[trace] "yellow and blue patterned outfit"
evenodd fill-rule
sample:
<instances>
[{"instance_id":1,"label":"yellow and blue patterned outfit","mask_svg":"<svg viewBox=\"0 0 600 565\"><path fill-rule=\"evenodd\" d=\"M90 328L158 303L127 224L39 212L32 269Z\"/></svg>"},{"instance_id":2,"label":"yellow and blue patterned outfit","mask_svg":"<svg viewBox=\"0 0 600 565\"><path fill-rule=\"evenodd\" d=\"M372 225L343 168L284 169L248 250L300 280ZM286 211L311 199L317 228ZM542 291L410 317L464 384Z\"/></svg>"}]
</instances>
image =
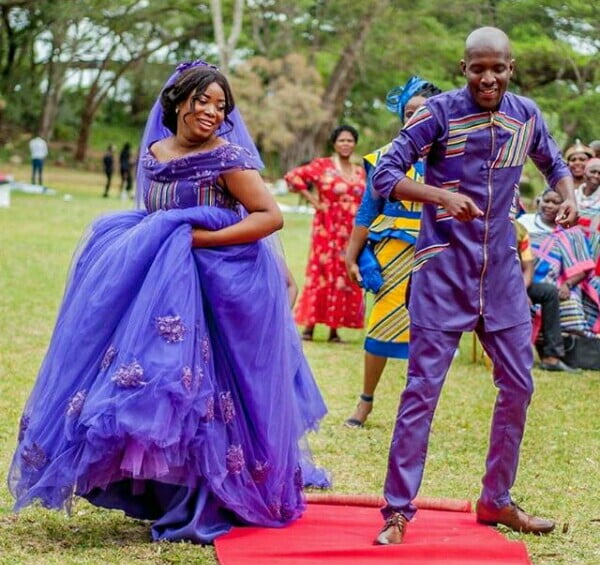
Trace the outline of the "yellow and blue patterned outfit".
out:
<instances>
[{"instance_id":1,"label":"yellow and blue patterned outfit","mask_svg":"<svg viewBox=\"0 0 600 565\"><path fill-rule=\"evenodd\" d=\"M387 201L373 191L371 183L371 175L378 161L392 145L388 144L364 157L364 165L367 172L367 186L359 209L355 218L355 224L369 229L367 245L371 246L379 263L384 283L375 295L374 304L369 317L368 326L364 347L367 352L380 356L404 359L408 358L409 327L409 317L406 305L406 294L414 256L414 247L420 226L421 204L407 201ZM419 161L406 175L417 181L421 181L423 177L423 166Z\"/></svg>"}]
</instances>

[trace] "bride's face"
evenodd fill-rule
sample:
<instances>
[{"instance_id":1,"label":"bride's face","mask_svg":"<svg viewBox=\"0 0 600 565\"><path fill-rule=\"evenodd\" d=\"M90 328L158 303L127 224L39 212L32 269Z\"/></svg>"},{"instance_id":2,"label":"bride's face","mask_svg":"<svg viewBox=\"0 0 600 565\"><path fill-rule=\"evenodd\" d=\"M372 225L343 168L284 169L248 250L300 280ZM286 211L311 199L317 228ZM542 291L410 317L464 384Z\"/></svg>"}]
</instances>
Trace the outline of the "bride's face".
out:
<instances>
[{"instance_id":1,"label":"bride's face","mask_svg":"<svg viewBox=\"0 0 600 565\"><path fill-rule=\"evenodd\" d=\"M180 132L188 139L200 141L206 140L214 134L225 119L226 98L223 90L216 82L212 82L203 92L194 92L179 106L178 117L178 132Z\"/></svg>"}]
</instances>

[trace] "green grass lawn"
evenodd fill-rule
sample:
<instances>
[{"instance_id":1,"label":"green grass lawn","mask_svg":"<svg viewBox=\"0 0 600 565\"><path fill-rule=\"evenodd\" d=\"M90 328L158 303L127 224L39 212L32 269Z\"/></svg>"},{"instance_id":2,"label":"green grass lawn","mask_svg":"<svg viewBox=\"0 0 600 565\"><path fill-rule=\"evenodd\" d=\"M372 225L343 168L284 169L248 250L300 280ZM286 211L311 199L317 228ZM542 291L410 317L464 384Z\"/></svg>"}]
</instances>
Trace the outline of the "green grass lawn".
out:
<instances>
[{"instance_id":1,"label":"green grass lawn","mask_svg":"<svg viewBox=\"0 0 600 565\"><path fill-rule=\"evenodd\" d=\"M12 499L4 483L15 443L18 420L47 346L73 251L86 225L97 215L129 205L115 198L102 199L102 175L49 167L46 173L46 183L60 192L55 196L12 195L12 206L0 210L0 368L0 564L51 564L216 563L213 549L183 544L149 543L149 524L125 518L120 512L98 509L81 500L76 502L71 516L32 507L15 516L11 511ZM600 373L556 374L535 371L536 392L529 413L528 426L521 453L521 466L512 497L528 510L558 520L557 531L544 539L507 533L511 539L524 539L535 564L600 564L600 424L599 409ZM362 377L362 331L341 330L345 344L326 344L326 329L318 328L314 342L305 344L305 351L330 410L318 434L310 438L316 460L333 472L334 492L381 494L389 440L406 369L404 361L390 361L378 390L374 412L364 430L348 430L341 425L358 399ZM494 393L488 367L471 362L471 335L462 340L461 351L451 370L436 415L421 495L477 499L483 469ZM301 285L307 253L310 216L288 214L282 237L290 267ZM29 168L0 167L26 181ZM373 536L381 525L373 523ZM287 197L288 203L295 203L295 197ZM73 197L64 201L65 192Z\"/></svg>"}]
</instances>

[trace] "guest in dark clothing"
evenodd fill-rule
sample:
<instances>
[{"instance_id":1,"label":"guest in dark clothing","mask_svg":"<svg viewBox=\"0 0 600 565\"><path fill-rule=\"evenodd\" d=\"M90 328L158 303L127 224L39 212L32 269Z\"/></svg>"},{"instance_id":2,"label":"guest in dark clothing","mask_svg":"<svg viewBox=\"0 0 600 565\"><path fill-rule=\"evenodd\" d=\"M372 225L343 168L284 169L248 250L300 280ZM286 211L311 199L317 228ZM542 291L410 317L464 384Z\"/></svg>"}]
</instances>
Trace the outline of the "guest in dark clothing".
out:
<instances>
[{"instance_id":1,"label":"guest in dark clothing","mask_svg":"<svg viewBox=\"0 0 600 565\"><path fill-rule=\"evenodd\" d=\"M121 182L120 190L122 195L124 190L128 198L131 194L132 184L131 159L131 147L129 142L124 144L119 156L119 159Z\"/></svg>"},{"instance_id":2,"label":"guest in dark clothing","mask_svg":"<svg viewBox=\"0 0 600 565\"><path fill-rule=\"evenodd\" d=\"M114 170L114 147L111 143L107 149L107 150L103 156L103 167L104 173L106 177L106 183L104 192L103 197L108 197L108 193L110 189L112 177Z\"/></svg>"}]
</instances>

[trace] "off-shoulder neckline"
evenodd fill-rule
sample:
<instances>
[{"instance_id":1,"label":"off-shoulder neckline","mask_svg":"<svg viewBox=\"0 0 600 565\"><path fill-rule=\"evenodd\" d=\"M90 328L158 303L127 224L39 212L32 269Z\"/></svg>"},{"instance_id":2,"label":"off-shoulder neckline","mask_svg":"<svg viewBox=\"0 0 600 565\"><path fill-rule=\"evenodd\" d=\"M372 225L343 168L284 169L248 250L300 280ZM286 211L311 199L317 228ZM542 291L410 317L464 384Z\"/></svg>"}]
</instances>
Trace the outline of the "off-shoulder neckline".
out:
<instances>
[{"instance_id":1,"label":"off-shoulder neckline","mask_svg":"<svg viewBox=\"0 0 600 565\"><path fill-rule=\"evenodd\" d=\"M146 151L146 155L150 157L151 160L160 165L168 165L172 163L196 157L202 155L207 155L214 152L227 146L233 146L233 144L227 141L213 148L208 150L191 152L187 154L164 161L159 160L152 151L152 146L160 140L155 140L147 147Z\"/></svg>"}]
</instances>

